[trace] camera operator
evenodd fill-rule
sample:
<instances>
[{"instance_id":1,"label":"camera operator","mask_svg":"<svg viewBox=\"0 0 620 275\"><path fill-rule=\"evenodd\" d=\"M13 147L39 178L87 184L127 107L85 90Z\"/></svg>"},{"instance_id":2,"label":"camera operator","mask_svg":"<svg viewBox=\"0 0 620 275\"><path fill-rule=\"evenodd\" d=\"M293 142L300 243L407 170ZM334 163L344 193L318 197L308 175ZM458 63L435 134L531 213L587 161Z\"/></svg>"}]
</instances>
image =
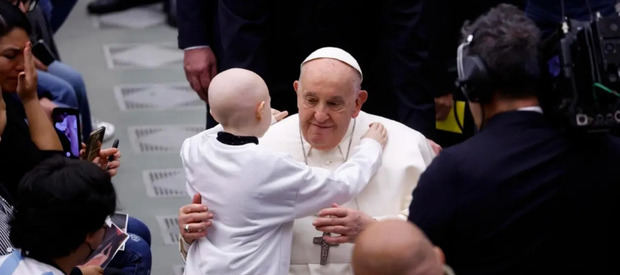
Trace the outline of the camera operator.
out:
<instances>
[{"instance_id":1,"label":"camera operator","mask_svg":"<svg viewBox=\"0 0 620 275\"><path fill-rule=\"evenodd\" d=\"M620 140L605 134L574 136L549 123L539 104L538 97L547 91L537 91L540 77L538 46L541 34L531 19L513 5L501 4L476 20L473 24L464 26L462 31L464 40L458 51L459 83L469 102L471 111L479 131L475 136L460 144L443 150L422 175L413 195L409 220L419 226L434 244L445 252L447 264L454 268L456 274L612 274L611 264L616 260L610 253L615 246L611 236L617 234L610 221L617 217L616 199L620 174L614 166L620 153Z\"/></svg>"}]
</instances>

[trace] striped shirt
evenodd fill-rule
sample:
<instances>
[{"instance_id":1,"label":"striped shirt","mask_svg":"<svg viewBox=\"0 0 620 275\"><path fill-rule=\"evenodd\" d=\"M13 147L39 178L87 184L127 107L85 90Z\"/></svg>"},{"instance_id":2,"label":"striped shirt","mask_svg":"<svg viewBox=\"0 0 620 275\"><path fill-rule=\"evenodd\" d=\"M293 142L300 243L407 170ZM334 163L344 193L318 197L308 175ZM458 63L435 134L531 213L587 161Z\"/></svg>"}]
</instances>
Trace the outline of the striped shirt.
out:
<instances>
[{"instance_id":1,"label":"striped shirt","mask_svg":"<svg viewBox=\"0 0 620 275\"><path fill-rule=\"evenodd\" d=\"M11 254L0 256L0 274L5 275L64 275L64 273L57 268L47 264L43 263L31 258L23 257L20 250L14 250Z\"/></svg>"},{"instance_id":2,"label":"striped shirt","mask_svg":"<svg viewBox=\"0 0 620 275\"><path fill-rule=\"evenodd\" d=\"M9 236L10 228L8 223L10 218L12 214L13 207L0 195L0 255L4 255L10 253L12 250L12 245L10 241Z\"/></svg>"}]
</instances>

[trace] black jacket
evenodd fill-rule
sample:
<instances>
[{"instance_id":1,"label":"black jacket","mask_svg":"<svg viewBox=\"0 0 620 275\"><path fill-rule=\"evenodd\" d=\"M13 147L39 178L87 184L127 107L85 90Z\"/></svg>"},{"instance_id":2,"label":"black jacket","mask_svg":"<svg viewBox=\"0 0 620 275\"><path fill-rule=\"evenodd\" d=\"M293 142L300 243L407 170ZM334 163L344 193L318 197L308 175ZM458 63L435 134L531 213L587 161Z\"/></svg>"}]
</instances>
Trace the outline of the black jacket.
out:
<instances>
[{"instance_id":1,"label":"black jacket","mask_svg":"<svg viewBox=\"0 0 620 275\"><path fill-rule=\"evenodd\" d=\"M614 255L617 229L610 224L618 215L618 184L620 180L620 170L615 168L620 151L620 140L609 136L571 137L551 126L542 115L534 112L514 111L499 114L493 117L479 134L463 143L443 150L422 175L413 195L409 219L423 230L434 244L443 249L448 264L459 274L610 274L612 263L618 262Z\"/></svg>"}]
</instances>

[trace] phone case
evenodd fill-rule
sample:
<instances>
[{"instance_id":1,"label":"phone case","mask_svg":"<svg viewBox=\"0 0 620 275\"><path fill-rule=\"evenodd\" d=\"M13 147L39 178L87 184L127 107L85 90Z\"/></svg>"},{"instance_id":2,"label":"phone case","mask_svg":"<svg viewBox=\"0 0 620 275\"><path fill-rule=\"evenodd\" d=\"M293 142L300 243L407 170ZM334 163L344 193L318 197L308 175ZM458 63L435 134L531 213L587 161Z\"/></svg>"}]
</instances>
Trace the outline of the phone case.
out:
<instances>
[{"instance_id":1,"label":"phone case","mask_svg":"<svg viewBox=\"0 0 620 275\"><path fill-rule=\"evenodd\" d=\"M86 151L87 161L91 161L98 156L102 145L103 139L105 132L105 127L101 127L101 128L95 130L90 134L87 145Z\"/></svg>"}]
</instances>

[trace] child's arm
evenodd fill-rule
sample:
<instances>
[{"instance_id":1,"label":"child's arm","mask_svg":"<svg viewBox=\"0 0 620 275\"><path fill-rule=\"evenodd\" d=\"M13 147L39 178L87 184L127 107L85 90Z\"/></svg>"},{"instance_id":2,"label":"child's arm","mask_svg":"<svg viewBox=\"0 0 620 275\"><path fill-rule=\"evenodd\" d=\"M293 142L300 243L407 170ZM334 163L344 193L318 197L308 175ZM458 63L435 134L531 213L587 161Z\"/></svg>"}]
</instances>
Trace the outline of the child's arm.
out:
<instances>
[{"instance_id":1,"label":"child's arm","mask_svg":"<svg viewBox=\"0 0 620 275\"><path fill-rule=\"evenodd\" d=\"M381 165L382 149L387 141L387 134L385 128L380 123L373 123L368 131L364 136L356 151L350 158L350 159L341 165L333 172L320 168L313 168L307 167L304 169L303 182L297 182L296 184L300 185L298 190L295 208L295 217L303 217L315 213L321 209L329 206L334 203L345 203L353 198L362 191Z\"/></svg>"}]
</instances>

